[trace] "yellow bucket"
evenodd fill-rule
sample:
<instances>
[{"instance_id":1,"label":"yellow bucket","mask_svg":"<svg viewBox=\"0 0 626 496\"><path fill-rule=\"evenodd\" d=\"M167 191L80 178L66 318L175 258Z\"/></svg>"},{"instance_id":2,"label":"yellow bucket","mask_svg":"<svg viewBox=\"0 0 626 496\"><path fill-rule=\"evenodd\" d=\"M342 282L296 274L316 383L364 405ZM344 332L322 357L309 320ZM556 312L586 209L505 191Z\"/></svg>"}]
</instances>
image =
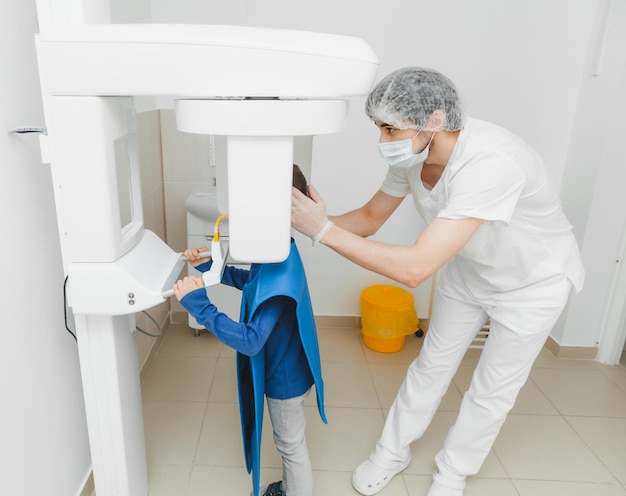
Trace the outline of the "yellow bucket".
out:
<instances>
[{"instance_id":1,"label":"yellow bucket","mask_svg":"<svg viewBox=\"0 0 626 496\"><path fill-rule=\"evenodd\" d=\"M362 333L365 346L373 350L387 353L399 351L404 346L405 336L416 332L419 326L417 314L414 305L413 295L406 290L392 285L373 285L363 290L360 298L361 308Z\"/></svg>"}]
</instances>

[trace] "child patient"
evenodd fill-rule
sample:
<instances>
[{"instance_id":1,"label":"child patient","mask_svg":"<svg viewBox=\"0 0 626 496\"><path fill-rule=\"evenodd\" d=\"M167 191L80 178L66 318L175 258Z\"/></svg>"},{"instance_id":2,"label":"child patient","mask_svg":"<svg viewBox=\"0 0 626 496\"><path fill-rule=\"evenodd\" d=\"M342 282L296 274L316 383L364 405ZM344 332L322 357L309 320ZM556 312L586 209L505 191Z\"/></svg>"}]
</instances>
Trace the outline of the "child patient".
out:
<instances>
[{"instance_id":1,"label":"child patient","mask_svg":"<svg viewBox=\"0 0 626 496\"><path fill-rule=\"evenodd\" d=\"M318 408L322 420L326 423L323 401L323 384L315 323L304 268L293 238L288 259L278 263L251 264L250 271L226 265L221 282L242 290L240 322L233 321L211 303L200 277L186 277L174 284L174 293L185 309L220 340L237 351L237 369L244 454L248 473L252 472L253 495L282 496L313 496L312 470L305 438L305 416L304 401L315 383ZM282 458L282 480L260 488L260 449L265 395L274 434L274 443ZM199 253L207 249L203 247L187 249L184 254L191 264L202 272L210 270L211 258L199 258ZM306 180L298 167L294 163L292 184L306 194Z\"/></svg>"}]
</instances>

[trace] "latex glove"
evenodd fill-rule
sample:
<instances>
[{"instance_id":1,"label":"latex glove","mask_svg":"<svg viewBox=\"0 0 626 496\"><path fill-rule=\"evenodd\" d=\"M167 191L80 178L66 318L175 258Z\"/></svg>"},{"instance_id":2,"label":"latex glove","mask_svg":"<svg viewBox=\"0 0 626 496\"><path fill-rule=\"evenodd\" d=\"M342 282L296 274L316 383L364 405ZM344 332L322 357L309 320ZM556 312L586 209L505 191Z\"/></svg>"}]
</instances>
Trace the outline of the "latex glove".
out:
<instances>
[{"instance_id":1,"label":"latex glove","mask_svg":"<svg viewBox=\"0 0 626 496\"><path fill-rule=\"evenodd\" d=\"M320 241L332 226L332 222L327 217L325 204L313 186L308 185L309 198L296 188L292 188L292 225L295 229L311 238L314 244Z\"/></svg>"},{"instance_id":2,"label":"latex glove","mask_svg":"<svg viewBox=\"0 0 626 496\"><path fill-rule=\"evenodd\" d=\"M205 287L202 278L193 276L188 276L183 279L177 281L174 285L173 289L175 295L179 301L185 296L189 293L198 289Z\"/></svg>"},{"instance_id":3,"label":"latex glove","mask_svg":"<svg viewBox=\"0 0 626 496\"><path fill-rule=\"evenodd\" d=\"M200 255L201 252L207 252L208 250L207 246L203 246L199 248L187 248L182 254L190 263L194 267L200 265L209 261L212 257L201 258Z\"/></svg>"}]
</instances>

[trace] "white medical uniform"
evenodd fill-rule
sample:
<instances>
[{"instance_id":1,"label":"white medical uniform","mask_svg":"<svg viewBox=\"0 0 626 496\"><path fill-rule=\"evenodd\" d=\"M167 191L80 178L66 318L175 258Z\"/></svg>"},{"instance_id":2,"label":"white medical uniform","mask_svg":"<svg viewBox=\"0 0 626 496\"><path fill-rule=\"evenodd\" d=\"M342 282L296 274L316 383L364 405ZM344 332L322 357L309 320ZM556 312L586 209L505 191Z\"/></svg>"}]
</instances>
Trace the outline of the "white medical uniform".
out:
<instances>
[{"instance_id":1,"label":"white medical uniform","mask_svg":"<svg viewBox=\"0 0 626 496\"><path fill-rule=\"evenodd\" d=\"M458 417L436 458L438 468L446 477L462 479L478 472L551 330L566 302L572 286L578 291L582 287L584 273L578 248L569 224L562 211L556 190L551 184L541 159L529 145L505 129L486 122L468 118L442 175L431 191L420 180L421 166L390 168L381 190L399 198L411 193L418 211L428 223L436 217L459 219L471 217L485 219L483 224L459 253L443 267L430 325L419 357L411 364L390 412L372 460L382 466L391 466L410 457L410 444L421 436L429 424L467 349L486 320L490 318L490 331L468 391L464 396Z\"/></svg>"}]
</instances>

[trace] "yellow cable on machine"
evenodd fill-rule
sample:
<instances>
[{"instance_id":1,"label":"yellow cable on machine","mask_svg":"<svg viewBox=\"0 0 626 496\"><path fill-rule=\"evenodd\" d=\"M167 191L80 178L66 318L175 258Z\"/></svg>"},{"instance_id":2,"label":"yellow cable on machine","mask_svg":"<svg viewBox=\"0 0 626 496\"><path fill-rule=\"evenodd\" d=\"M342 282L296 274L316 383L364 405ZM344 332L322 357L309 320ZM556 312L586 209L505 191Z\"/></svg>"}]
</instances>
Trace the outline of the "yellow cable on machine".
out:
<instances>
[{"instance_id":1,"label":"yellow cable on machine","mask_svg":"<svg viewBox=\"0 0 626 496\"><path fill-rule=\"evenodd\" d=\"M219 241L220 237L219 229L219 225L223 219L227 217L228 216L227 212L226 214L223 214L216 220L214 228L214 232L213 241Z\"/></svg>"}]
</instances>

